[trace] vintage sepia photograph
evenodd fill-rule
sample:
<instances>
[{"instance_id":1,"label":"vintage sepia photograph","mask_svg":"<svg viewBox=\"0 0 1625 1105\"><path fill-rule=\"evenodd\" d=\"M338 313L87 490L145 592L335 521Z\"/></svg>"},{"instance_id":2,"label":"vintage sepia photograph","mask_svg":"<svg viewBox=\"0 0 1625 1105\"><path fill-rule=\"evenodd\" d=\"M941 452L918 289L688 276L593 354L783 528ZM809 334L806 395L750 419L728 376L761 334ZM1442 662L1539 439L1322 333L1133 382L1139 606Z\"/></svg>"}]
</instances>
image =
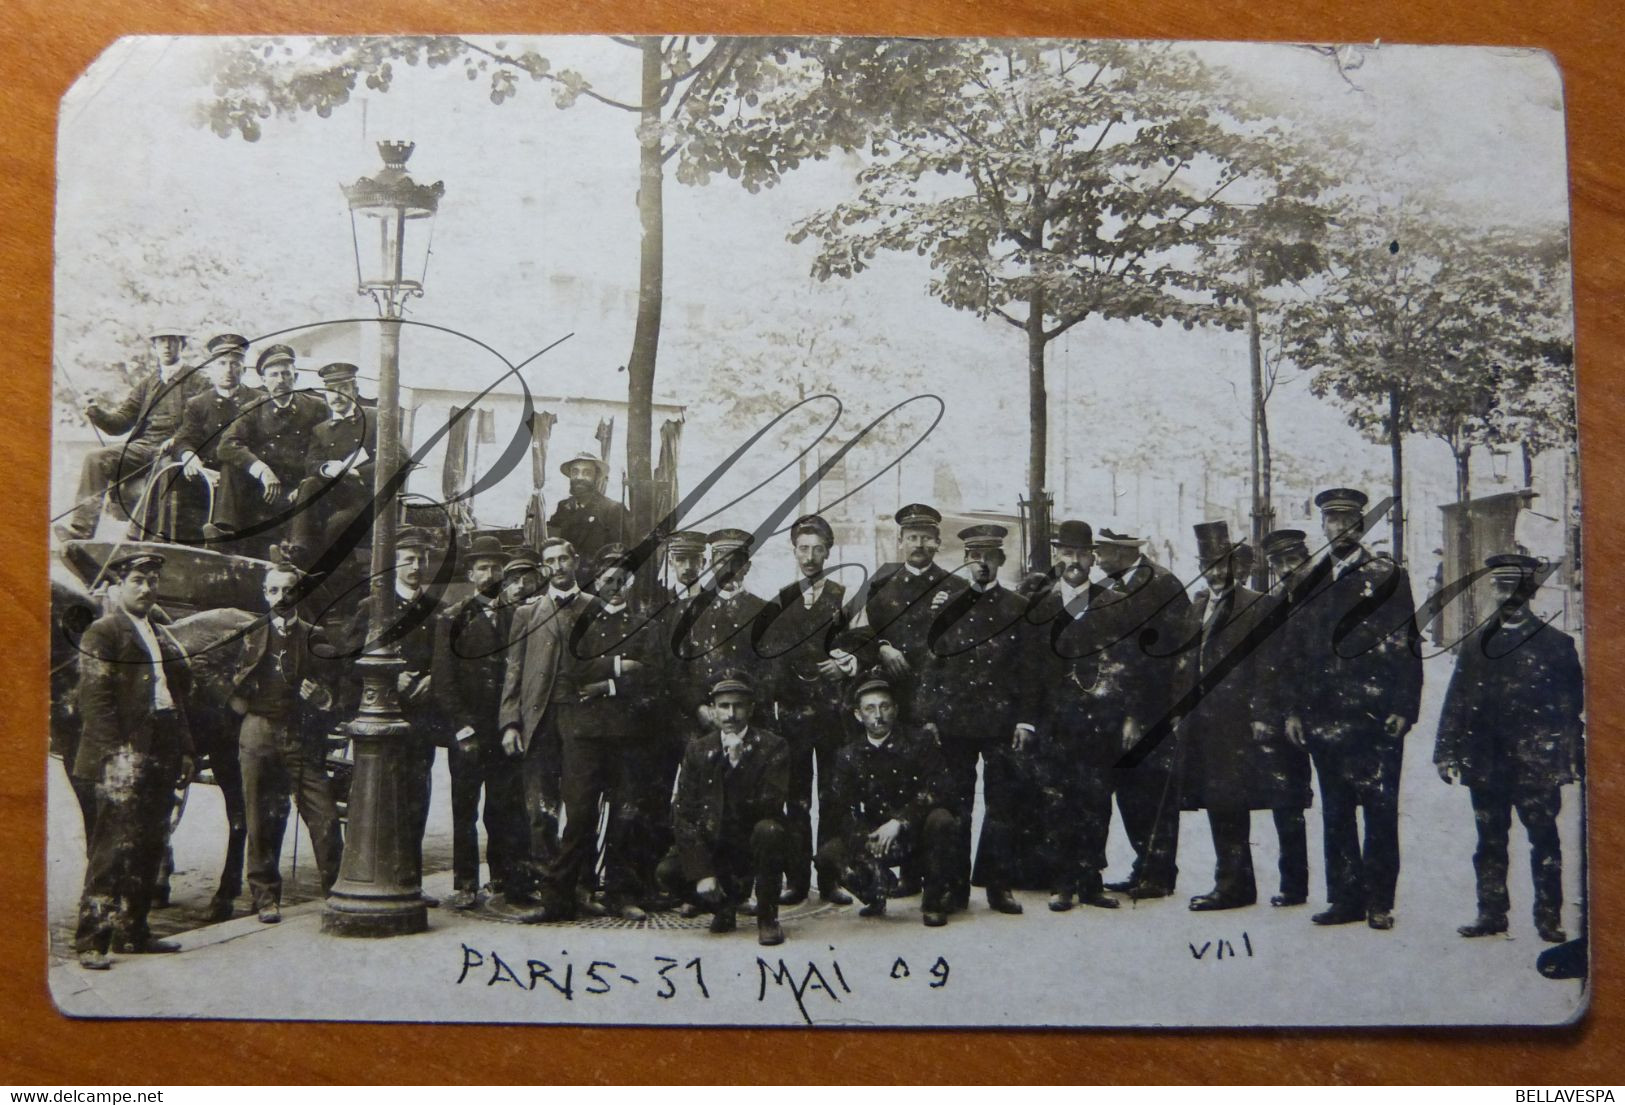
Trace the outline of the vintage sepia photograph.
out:
<instances>
[{"instance_id":1,"label":"vintage sepia photograph","mask_svg":"<svg viewBox=\"0 0 1625 1105\"><path fill-rule=\"evenodd\" d=\"M62 99L58 135L52 422L50 682L45 771L50 995L69 1017L776 1026L1562 1026L1589 1005L1582 538L1563 83L1549 54L1516 48L1045 39L430 36L118 39Z\"/></svg>"}]
</instances>

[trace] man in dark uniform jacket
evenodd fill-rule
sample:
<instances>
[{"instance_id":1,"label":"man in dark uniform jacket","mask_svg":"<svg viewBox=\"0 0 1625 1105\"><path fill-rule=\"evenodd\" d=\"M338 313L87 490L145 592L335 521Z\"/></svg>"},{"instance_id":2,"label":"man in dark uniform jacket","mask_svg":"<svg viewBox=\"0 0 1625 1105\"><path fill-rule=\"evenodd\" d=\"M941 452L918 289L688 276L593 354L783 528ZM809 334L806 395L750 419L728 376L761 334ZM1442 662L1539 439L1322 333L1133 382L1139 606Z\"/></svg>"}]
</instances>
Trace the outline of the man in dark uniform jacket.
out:
<instances>
[{"instance_id":1,"label":"man in dark uniform jacket","mask_svg":"<svg viewBox=\"0 0 1625 1105\"><path fill-rule=\"evenodd\" d=\"M878 664L892 685L905 722L914 720L916 689L919 673L928 659L930 627L942 606L966 587L965 580L943 568L934 561L941 544L939 512L925 504L909 504L897 509L898 545L904 561L882 566L870 580L861 605L862 610L853 640L860 645L859 658L865 668Z\"/></svg>"},{"instance_id":2,"label":"man in dark uniform jacket","mask_svg":"<svg viewBox=\"0 0 1625 1105\"><path fill-rule=\"evenodd\" d=\"M59 536L69 539L87 539L93 536L100 517L103 495L111 488L116 511L126 516L139 497L145 474L168 452L181 425L187 401L208 385L201 373L178 363L187 338L178 330L162 329L150 336L158 368L139 382L121 404L106 411L92 400L83 407L86 418L101 432L127 435L124 442L91 450L83 461L74 512ZM246 348L246 341L235 335L222 335L211 342L211 355L223 338L235 338Z\"/></svg>"},{"instance_id":3,"label":"man in dark uniform jacket","mask_svg":"<svg viewBox=\"0 0 1625 1105\"><path fill-rule=\"evenodd\" d=\"M725 673L711 688L710 709L716 729L690 743L680 768L673 810L675 848L661 861L656 875L670 892L704 903L715 912L709 930L715 934L734 931L738 908L755 890L759 944L777 946L785 939L778 921L779 900L790 838L783 820L789 769L787 745L777 734L751 723L755 686L743 672Z\"/></svg>"},{"instance_id":4,"label":"man in dark uniform jacket","mask_svg":"<svg viewBox=\"0 0 1625 1105\"><path fill-rule=\"evenodd\" d=\"M570 480L570 496L559 504L548 523L548 536L565 539L573 545L583 563L589 566L602 548L612 543L633 544L636 536L631 533L630 514L624 506L601 492L598 488L608 475L609 467L605 460L584 451L564 462L559 471Z\"/></svg>"},{"instance_id":5,"label":"man in dark uniform jacket","mask_svg":"<svg viewBox=\"0 0 1625 1105\"><path fill-rule=\"evenodd\" d=\"M263 586L269 613L246 632L241 657L233 675L231 706L242 718L238 749L247 808L247 879L261 923L279 922L282 885L279 866L291 795L308 830L324 890L330 889L338 877L343 848L338 813L325 762L324 730L318 714L334 705L322 662L312 648L315 628L296 613L303 575L294 565L278 556L266 573Z\"/></svg>"},{"instance_id":6,"label":"man in dark uniform jacket","mask_svg":"<svg viewBox=\"0 0 1625 1105\"><path fill-rule=\"evenodd\" d=\"M1251 810L1295 811L1300 832L1309 789L1308 771L1296 771L1300 751L1287 742L1270 707L1269 685L1278 676L1270 665L1268 614L1274 601L1246 586L1225 521L1195 525L1199 561L1208 587L1192 603L1188 635L1191 658L1182 724L1185 759L1182 792L1186 810L1206 809L1215 852L1215 889L1190 900L1193 911L1222 910L1252 905L1257 899L1250 840ZM1283 833L1282 867L1283 889L1276 899L1306 900L1306 857L1299 853L1289 865L1287 843Z\"/></svg>"},{"instance_id":7,"label":"man in dark uniform jacket","mask_svg":"<svg viewBox=\"0 0 1625 1105\"><path fill-rule=\"evenodd\" d=\"M480 902L478 826L481 794L484 790L484 822L492 891L523 897L529 889L527 864L528 838L520 764L502 750L499 715L513 610L499 601L503 570L508 558L496 536L476 536L464 558L473 593L446 610L436 623L431 686L451 738L448 750L453 832L453 892L445 904L454 909L471 909Z\"/></svg>"},{"instance_id":8,"label":"man in dark uniform jacket","mask_svg":"<svg viewBox=\"0 0 1625 1105\"><path fill-rule=\"evenodd\" d=\"M651 828L650 843L658 857L666 855L672 844L670 810L678 768L690 741L705 732L699 716L708 689L699 684L695 662L685 659L688 653L685 625L688 609L704 589L701 581L706 565L707 533L689 530L674 532L666 539L665 552L674 586L665 590L650 627L655 634L653 659L663 672L656 695L658 721L646 750L649 760L649 788L640 792L640 801L647 803L644 816Z\"/></svg>"},{"instance_id":9,"label":"man in dark uniform jacket","mask_svg":"<svg viewBox=\"0 0 1625 1105\"><path fill-rule=\"evenodd\" d=\"M916 674L915 719L934 732L941 745L948 772L948 799L959 825L951 906L965 909L972 884L985 887L990 909L1015 916L1023 910L1010 891L1014 886L1032 881L1017 847L1019 824L1039 799L1025 753L1038 721L1029 685L1027 601L1001 585L997 575L1004 562L1005 527L991 524L972 526L959 533L970 578L938 610L928 631L928 644ZM974 873L971 868L971 827L979 760L982 768L983 817Z\"/></svg>"},{"instance_id":10,"label":"man in dark uniform jacket","mask_svg":"<svg viewBox=\"0 0 1625 1105\"><path fill-rule=\"evenodd\" d=\"M1147 731L1156 728L1156 744L1137 765L1116 770L1113 781L1118 810L1136 857L1129 877L1110 886L1136 899L1165 897L1172 894L1177 878L1178 827L1180 807L1178 730L1167 725L1182 678L1184 632L1189 617L1189 600L1179 579L1144 556L1142 539L1103 528L1095 544L1109 585L1128 601L1119 613L1128 620L1136 647L1126 652L1129 679L1136 684L1136 711L1126 720L1138 733L1127 738L1132 748Z\"/></svg>"},{"instance_id":11,"label":"man in dark uniform jacket","mask_svg":"<svg viewBox=\"0 0 1625 1105\"><path fill-rule=\"evenodd\" d=\"M1343 924L1364 920L1375 930L1390 930L1399 865L1398 800L1404 736L1419 714L1423 675L1412 593L1407 572L1389 557L1373 555L1361 544L1367 495L1355 489L1333 488L1316 495L1329 552L1311 567L1288 630L1298 665L1284 687L1294 695L1285 711L1288 739L1306 741L1321 787L1329 908L1313 917L1316 924ZM1355 816L1363 806L1365 836L1363 852Z\"/></svg>"},{"instance_id":12,"label":"man in dark uniform jacket","mask_svg":"<svg viewBox=\"0 0 1625 1105\"><path fill-rule=\"evenodd\" d=\"M314 395L294 390L296 376L294 352L285 345L272 345L261 354L257 367L266 385L268 395L249 405L225 432L218 449L222 475L214 516L214 529L205 532L213 541L236 536L248 544L230 551L243 551L272 543L294 514L293 496L305 472L314 428L328 417L327 405Z\"/></svg>"},{"instance_id":13,"label":"man in dark uniform jacket","mask_svg":"<svg viewBox=\"0 0 1625 1105\"><path fill-rule=\"evenodd\" d=\"M198 505L207 493L212 503L213 495L198 487L200 482L218 476L220 465L218 449L226 431L247 407L264 397L264 391L241 384L245 346L239 346L237 335L222 335L228 342L220 345L204 368L211 387L187 400L181 426L174 438L174 453L183 464L182 471L189 484L174 488L178 492L199 492L184 495L185 516L179 530L186 539L195 539L210 519ZM211 342L212 348L220 341L218 337Z\"/></svg>"},{"instance_id":14,"label":"man in dark uniform jacket","mask_svg":"<svg viewBox=\"0 0 1625 1105\"><path fill-rule=\"evenodd\" d=\"M353 364L330 363L319 370L332 416L314 427L303 480L298 484L295 501L299 510L293 522L293 540L304 556L323 554L338 540L349 523L372 503L377 443L377 429L374 411L360 405L356 382L358 370ZM356 539L365 549L368 535L362 534Z\"/></svg>"},{"instance_id":15,"label":"man in dark uniform jacket","mask_svg":"<svg viewBox=\"0 0 1625 1105\"><path fill-rule=\"evenodd\" d=\"M837 646L846 633L845 588L823 572L833 541L833 530L823 518L813 513L795 521L789 532L799 571L799 579L781 590L767 605L759 649L777 668L778 729L789 745L791 758L789 817L794 852L782 904L797 904L807 899L814 849L812 818L816 759L818 826L817 846L822 847L830 838L833 818L829 807L836 755L850 734L841 691L843 681L857 670L857 658ZM820 899L838 904L852 903L836 884L820 882Z\"/></svg>"},{"instance_id":16,"label":"man in dark uniform jacket","mask_svg":"<svg viewBox=\"0 0 1625 1105\"><path fill-rule=\"evenodd\" d=\"M192 748L186 711L191 676L183 653L153 609L164 557L137 551L108 563L107 612L90 624L80 642L82 736L75 754L73 775L94 785L96 802L75 943L81 967L107 970L110 949L149 953L178 951L177 944L152 938L146 919L164 850L175 787L192 776Z\"/></svg>"},{"instance_id":17,"label":"man in dark uniform jacket","mask_svg":"<svg viewBox=\"0 0 1625 1105\"><path fill-rule=\"evenodd\" d=\"M675 664L670 674L686 708L692 709L702 728L715 728L709 717L709 690L724 671L743 671L752 681L755 706L759 716L772 717L776 693L776 672L754 640L755 628L765 623L766 602L744 587L751 568L750 552L754 537L747 531L727 527L709 534L711 579L667 626L671 634L667 642Z\"/></svg>"},{"instance_id":18,"label":"man in dark uniform jacket","mask_svg":"<svg viewBox=\"0 0 1625 1105\"><path fill-rule=\"evenodd\" d=\"M1118 908L1119 901L1105 893L1103 875L1111 816L1112 773L1125 748L1125 723L1134 710L1126 651L1137 647L1121 612L1126 603L1119 592L1090 580L1094 559L1092 530L1086 522L1068 519L1060 524L1051 540L1059 573L1056 584L1029 607L1031 694L1042 719L1038 768L1042 785L1045 863L1053 889L1048 908L1059 913L1074 908L1074 899L1099 908Z\"/></svg>"},{"instance_id":19,"label":"man in dark uniform jacket","mask_svg":"<svg viewBox=\"0 0 1625 1105\"><path fill-rule=\"evenodd\" d=\"M844 744L833 760L829 798L820 817L828 819L828 831L816 857L823 886L850 885L865 903L860 916L877 916L884 913L892 885L889 868L908 857L924 873L923 922L934 928L946 924L957 862L958 821L949 808L947 770L939 744L924 730L899 725L894 695L884 678L872 677L858 684L853 693L856 714L865 735Z\"/></svg>"},{"instance_id":20,"label":"man in dark uniform jacket","mask_svg":"<svg viewBox=\"0 0 1625 1105\"><path fill-rule=\"evenodd\" d=\"M1469 787L1479 839L1474 856L1478 917L1457 931L1466 938L1506 932L1509 905L1507 886L1508 840L1512 812L1515 808L1530 840L1536 928L1541 940L1562 944L1562 857L1556 819L1561 808L1561 788L1582 775L1583 677L1574 639L1531 613L1527 605L1540 585L1542 562L1525 555L1501 554L1487 558L1500 607L1487 623L1463 641L1445 700L1433 759L1446 783L1463 782Z\"/></svg>"}]
</instances>

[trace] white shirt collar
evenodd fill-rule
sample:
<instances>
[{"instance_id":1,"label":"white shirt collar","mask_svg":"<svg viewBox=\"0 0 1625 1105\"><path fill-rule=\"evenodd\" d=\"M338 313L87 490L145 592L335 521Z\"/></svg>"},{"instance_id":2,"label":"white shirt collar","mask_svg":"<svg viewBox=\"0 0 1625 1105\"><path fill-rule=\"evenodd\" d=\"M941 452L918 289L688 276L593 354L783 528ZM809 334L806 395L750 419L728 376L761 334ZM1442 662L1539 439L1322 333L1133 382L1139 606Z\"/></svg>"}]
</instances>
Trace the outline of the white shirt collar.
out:
<instances>
[{"instance_id":1,"label":"white shirt collar","mask_svg":"<svg viewBox=\"0 0 1625 1105\"><path fill-rule=\"evenodd\" d=\"M395 589L397 597L404 602L411 602L417 599L422 591L410 588L397 577Z\"/></svg>"},{"instance_id":2,"label":"white shirt collar","mask_svg":"<svg viewBox=\"0 0 1625 1105\"><path fill-rule=\"evenodd\" d=\"M605 603L604 608L605 612L612 615L618 615L627 609L627 603L623 601L612 604Z\"/></svg>"},{"instance_id":3,"label":"white shirt collar","mask_svg":"<svg viewBox=\"0 0 1625 1105\"><path fill-rule=\"evenodd\" d=\"M876 749L882 748L886 746L895 733L895 727L883 737L878 740L871 736L865 731L865 739L869 747Z\"/></svg>"},{"instance_id":4,"label":"white shirt collar","mask_svg":"<svg viewBox=\"0 0 1625 1105\"><path fill-rule=\"evenodd\" d=\"M934 565L929 565L925 568L917 568L905 561L903 566L908 573L914 576L919 576L924 574Z\"/></svg>"},{"instance_id":5,"label":"white shirt collar","mask_svg":"<svg viewBox=\"0 0 1625 1105\"><path fill-rule=\"evenodd\" d=\"M1090 583L1086 580L1083 584L1075 587L1067 583L1064 579L1059 579L1058 585L1063 607L1070 612L1077 613L1088 608ZM1075 606L1076 601L1081 597L1082 603Z\"/></svg>"}]
</instances>

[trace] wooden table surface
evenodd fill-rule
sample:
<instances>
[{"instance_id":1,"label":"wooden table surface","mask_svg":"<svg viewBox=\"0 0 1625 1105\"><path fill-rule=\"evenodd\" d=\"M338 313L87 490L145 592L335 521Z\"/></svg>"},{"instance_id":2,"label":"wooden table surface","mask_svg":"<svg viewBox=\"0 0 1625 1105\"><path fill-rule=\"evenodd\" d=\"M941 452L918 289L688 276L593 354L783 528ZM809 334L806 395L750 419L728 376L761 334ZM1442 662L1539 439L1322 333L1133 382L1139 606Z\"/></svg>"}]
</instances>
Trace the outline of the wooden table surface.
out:
<instances>
[{"instance_id":1,"label":"wooden table surface","mask_svg":"<svg viewBox=\"0 0 1625 1105\"><path fill-rule=\"evenodd\" d=\"M0 404L0 450L15 506L0 513L0 590L9 709L0 713L0 950L0 1081L20 1084L536 1081L1035 1082L1453 1082L1543 1085L1622 1081L1621 927L1617 916L1625 803L1617 714L1625 700L1620 601L1608 551L1625 495L1615 478L1625 454L1618 366L1625 329L1620 303L1625 271L1625 41L1615 3L1550 0L1387 0L1251 3L1234 0L894 0L891 4L830 0L815 5L624 0L558 5L492 0L464 4L386 1L365 5L267 0L252 5L168 0L9 0L0 10L0 273L1 361L10 400ZM43 815L47 614L45 518L48 480L54 136L58 99L79 72L122 34L429 33L482 30L519 33L691 30L737 33L852 33L935 35L1042 35L1528 45L1552 51L1565 74L1571 162L1588 574L1588 659L1594 1002L1584 1023L1563 1031L950 1032L622 1029L70 1021L55 1014L46 991Z\"/></svg>"}]
</instances>

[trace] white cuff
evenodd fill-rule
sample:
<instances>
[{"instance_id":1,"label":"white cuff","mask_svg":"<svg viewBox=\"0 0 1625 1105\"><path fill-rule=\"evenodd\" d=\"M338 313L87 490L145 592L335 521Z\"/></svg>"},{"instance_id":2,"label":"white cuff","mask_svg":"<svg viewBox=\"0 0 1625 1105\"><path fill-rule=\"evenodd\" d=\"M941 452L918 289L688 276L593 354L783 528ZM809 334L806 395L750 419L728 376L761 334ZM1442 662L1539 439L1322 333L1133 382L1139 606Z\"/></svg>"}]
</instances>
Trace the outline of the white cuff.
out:
<instances>
[{"instance_id":1,"label":"white cuff","mask_svg":"<svg viewBox=\"0 0 1625 1105\"><path fill-rule=\"evenodd\" d=\"M269 467L262 461L257 459L250 464L248 471L251 476L262 481L270 471Z\"/></svg>"},{"instance_id":2,"label":"white cuff","mask_svg":"<svg viewBox=\"0 0 1625 1105\"><path fill-rule=\"evenodd\" d=\"M837 663L842 673L849 677L855 675L858 669L858 662L857 657L843 650L834 649L829 652L830 659Z\"/></svg>"},{"instance_id":3,"label":"white cuff","mask_svg":"<svg viewBox=\"0 0 1625 1105\"><path fill-rule=\"evenodd\" d=\"M1017 723L1016 728L1020 730L1024 730L1030 733L1037 731L1034 725L1027 723Z\"/></svg>"},{"instance_id":4,"label":"white cuff","mask_svg":"<svg viewBox=\"0 0 1625 1105\"><path fill-rule=\"evenodd\" d=\"M615 697L617 693L614 679L608 680L609 693L609 697Z\"/></svg>"},{"instance_id":5,"label":"white cuff","mask_svg":"<svg viewBox=\"0 0 1625 1105\"><path fill-rule=\"evenodd\" d=\"M613 678L619 678L622 676L622 669L621 656L617 655L613 657Z\"/></svg>"}]
</instances>

